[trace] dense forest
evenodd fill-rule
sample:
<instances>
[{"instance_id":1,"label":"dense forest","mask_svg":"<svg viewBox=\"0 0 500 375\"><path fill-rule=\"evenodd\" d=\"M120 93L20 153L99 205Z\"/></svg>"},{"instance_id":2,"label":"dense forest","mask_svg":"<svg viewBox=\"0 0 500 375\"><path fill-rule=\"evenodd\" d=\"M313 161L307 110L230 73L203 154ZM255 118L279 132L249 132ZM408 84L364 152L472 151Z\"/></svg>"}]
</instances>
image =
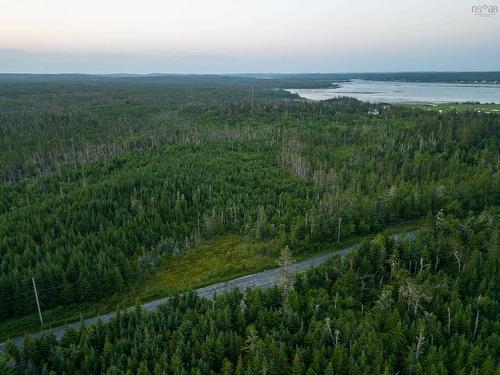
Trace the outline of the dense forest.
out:
<instances>
[{"instance_id":1,"label":"dense forest","mask_svg":"<svg viewBox=\"0 0 500 375\"><path fill-rule=\"evenodd\" d=\"M380 116L368 115L371 105L346 98L321 102L305 101L279 88L324 86L328 80L284 77L275 79L243 77L145 77L137 78L87 77L25 78L2 77L0 90L0 325L28 315L37 319L32 277L39 287L40 303L46 311L57 306L101 301L126 290L169 265L170 259L213 237L230 232L246 240L277 241L280 248L288 246L296 257L314 245L337 240L337 224L342 219L342 238L375 233L390 226L438 214L464 216L497 206L500 201L500 116L476 113L435 113L402 107L378 105ZM263 298L274 298L272 292L251 292ZM183 309L185 302L164 309ZM188 306L207 303L194 300Z\"/></svg>"},{"instance_id":2,"label":"dense forest","mask_svg":"<svg viewBox=\"0 0 500 375\"><path fill-rule=\"evenodd\" d=\"M177 297L154 313L146 313L137 308L134 312L120 314L110 322L79 330L69 329L59 343L49 333L37 338L28 337L22 350L11 344L0 359L0 371L5 374L223 374L424 374L498 374L500 353L498 284L499 280L499 210L488 210L461 219L441 212L433 218L429 217L414 240L398 241L382 236L364 244L347 258L333 257L327 264L314 268L292 280L282 266L282 284L271 289L238 291L217 296L211 301L189 294Z\"/></svg>"}]
</instances>

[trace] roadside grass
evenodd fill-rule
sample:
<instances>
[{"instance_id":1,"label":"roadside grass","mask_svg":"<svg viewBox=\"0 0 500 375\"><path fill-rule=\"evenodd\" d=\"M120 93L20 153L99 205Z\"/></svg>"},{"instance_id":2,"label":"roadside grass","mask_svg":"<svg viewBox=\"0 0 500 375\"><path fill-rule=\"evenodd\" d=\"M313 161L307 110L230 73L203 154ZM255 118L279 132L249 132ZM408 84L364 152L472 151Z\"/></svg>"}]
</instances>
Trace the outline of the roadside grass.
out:
<instances>
[{"instance_id":1,"label":"roadside grass","mask_svg":"<svg viewBox=\"0 0 500 375\"><path fill-rule=\"evenodd\" d=\"M457 112L472 111L495 114L500 114L500 104L486 104L464 103L443 103L439 104L400 104L402 105L416 109L419 109L431 111L440 111L446 112L453 111Z\"/></svg>"},{"instance_id":2,"label":"roadside grass","mask_svg":"<svg viewBox=\"0 0 500 375\"><path fill-rule=\"evenodd\" d=\"M207 240L178 256L168 258L162 266L152 275L146 278L145 282L137 284L127 290L97 302L74 304L59 307L49 310L42 310L45 325L41 328L37 313L0 322L0 340L3 341L13 337L61 325L132 306L155 299L229 280L275 267L281 250L278 240L262 241L247 240L244 236L237 234L225 234ZM301 253L294 258L298 261L314 256L332 252L342 248L374 238L377 234L352 236L339 242L311 244L302 248ZM418 221L391 227L382 232L387 235L414 230L419 227Z\"/></svg>"},{"instance_id":3,"label":"roadside grass","mask_svg":"<svg viewBox=\"0 0 500 375\"><path fill-rule=\"evenodd\" d=\"M137 295L148 299L158 298L168 294L173 294L232 279L251 273L257 272L276 265L276 260L279 254L278 241L248 241L243 236L236 234L225 234L199 244L180 256L169 259L165 267L155 274L146 286L138 288Z\"/></svg>"}]
</instances>

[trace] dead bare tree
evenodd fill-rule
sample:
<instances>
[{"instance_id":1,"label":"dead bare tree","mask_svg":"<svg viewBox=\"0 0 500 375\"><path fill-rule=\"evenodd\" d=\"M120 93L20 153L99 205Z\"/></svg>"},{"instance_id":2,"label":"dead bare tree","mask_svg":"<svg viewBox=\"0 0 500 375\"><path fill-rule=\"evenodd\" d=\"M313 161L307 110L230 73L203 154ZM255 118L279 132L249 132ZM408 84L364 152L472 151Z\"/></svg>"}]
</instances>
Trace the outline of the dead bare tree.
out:
<instances>
[{"instance_id":1,"label":"dead bare tree","mask_svg":"<svg viewBox=\"0 0 500 375\"><path fill-rule=\"evenodd\" d=\"M479 320L479 303L481 296L478 296L477 303L478 304L477 309L476 316L473 333L472 338L473 339L475 339L477 332Z\"/></svg>"},{"instance_id":2,"label":"dead bare tree","mask_svg":"<svg viewBox=\"0 0 500 375\"><path fill-rule=\"evenodd\" d=\"M389 259L390 271L390 279L392 280L393 277L399 268L399 259L398 257L394 252Z\"/></svg>"},{"instance_id":3,"label":"dead bare tree","mask_svg":"<svg viewBox=\"0 0 500 375\"><path fill-rule=\"evenodd\" d=\"M435 225L437 230L440 230L442 226L443 221L445 216L443 211L442 209L438 211L435 218Z\"/></svg>"},{"instance_id":4,"label":"dead bare tree","mask_svg":"<svg viewBox=\"0 0 500 375\"><path fill-rule=\"evenodd\" d=\"M435 265L434 269L435 271L437 270L440 259L438 255L436 253L435 261Z\"/></svg>"},{"instance_id":5,"label":"dead bare tree","mask_svg":"<svg viewBox=\"0 0 500 375\"><path fill-rule=\"evenodd\" d=\"M448 335L452 334L451 333L451 311L449 306L447 307L448 313L448 325L447 327L448 331Z\"/></svg>"},{"instance_id":6,"label":"dead bare tree","mask_svg":"<svg viewBox=\"0 0 500 375\"><path fill-rule=\"evenodd\" d=\"M461 260L459 256L458 250L455 250L454 253L455 258L457 259L458 267L458 273L460 273L461 269Z\"/></svg>"},{"instance_id":7,"label":"dead bare tree","mask_svg":"<svg viewBox=\"0 0 500 375\"><path fill-rule=\"evenodd\" d=\"M421 291L417 285L412 284L405 280L400 286L399 290L399 294L405 299L407 303L409 308L413 308L413 312L415 316L418 314L418 310L422 307L422 302L429 302L431 298L422 291Z\"/></svg>"},{"instance_id":8,"label":"dead bare tree","mask_svg":"<svg viewBox=\"0 0 500 375\"><path fill-rule=\"evenodd\" d=\"M244 316L246 312L247 308L246 301L246 292L243 296L243 297L240 302L240 310L242 315Z\"/></svg>"},{"instance_id":9,"label":"dead bare tree","mask_svg":"<svg viewBox=\"0 0 500 375\"><path fill-rule=\"evenodd\" d=\"M279 259L279 264L280 268L279 271L280 279L280 283L283 288L283 295L286 299L292 286L292 274L294 261L288 246L285 246L282 250Z\"/></svg>"},{"instance_id":10,"label":"dead bare tree","mask_svg":"<svg viewBox=\"0 0 500 375\"><path fill-rule=\"evenodd\" d=\"M331 327L331 322L330 318L327 317L325 320L325 332L331 339L333 344L334 340L334 339Z\"/></svg>"},{"instance_id":11,"label":"dead bare tree","mask_svg":"<svg viewBox=\"0 0 500 375\"><path fill-rule=\"evenodd\" d=\"M392 292L390 289L385 288L381 293L377 301L376 302L376 306L382 311L389 311L393 303Z\"/></svg>"},{"instance_id":12,"label":"dead bare tree","mask_svg":"<svg viewBox=\"0 0 500 375\"><path fill-rule=\"evenodd\" d=\"M418 361L419 357L423 354L423 346L425 342L425 337L423 334L423 329L422 329L419 334L416 338L417 340L415 353L415 357Z\"/></svg>"}]
</instances>

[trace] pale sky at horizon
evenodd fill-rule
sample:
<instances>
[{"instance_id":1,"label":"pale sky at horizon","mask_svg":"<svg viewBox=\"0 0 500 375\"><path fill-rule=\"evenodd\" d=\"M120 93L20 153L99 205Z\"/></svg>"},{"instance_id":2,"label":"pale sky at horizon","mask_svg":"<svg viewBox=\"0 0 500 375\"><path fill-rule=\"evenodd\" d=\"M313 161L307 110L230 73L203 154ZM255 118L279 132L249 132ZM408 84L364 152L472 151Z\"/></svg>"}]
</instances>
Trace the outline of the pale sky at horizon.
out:
<instances>
[{"instance_id":1,"label":"pale sky at horizon","mask_svg":"<svg viewBox=\"0 0 500 375\"><path fill-rule=\"evenodd\" d=\"M111 73L115 72L146 73L151 72L176 73L300 72L392 71L431 70L500 70L500 13L485 18L473 15L471 9L476 3L464 0L403 1L389 0L328 1L324 0L177 0L143 0L139 2L127 0L0 0L0 72L65 73ZM500 0L484 3L500 7Z\"/></svg>"}]
</instances>

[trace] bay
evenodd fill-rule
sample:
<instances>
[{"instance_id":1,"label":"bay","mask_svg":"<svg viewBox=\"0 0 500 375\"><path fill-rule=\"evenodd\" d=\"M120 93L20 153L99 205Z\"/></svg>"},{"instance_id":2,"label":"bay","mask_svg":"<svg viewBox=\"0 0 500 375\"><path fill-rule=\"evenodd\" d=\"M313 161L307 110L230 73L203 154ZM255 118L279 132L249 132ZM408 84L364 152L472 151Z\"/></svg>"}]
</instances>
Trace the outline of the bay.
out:
<instances>
[{"instance_id":1,"label":"bay","mask_svg":"<svg viewBox=\"0 0 500 375\"><path fill-rule=\"evenodd\" d=\"M448 83L414 82L374 81L354 79L348 82L338 83L339 87L335 88L309 89L289 89L290 92L295 93L304 98L314 100L324 100L339 97L353 97L360 100L376 103L384 102L387 103L430 103L428 104L475 102L500 104L500 84L472 83Z\"/></svg>"}]
</instances>

